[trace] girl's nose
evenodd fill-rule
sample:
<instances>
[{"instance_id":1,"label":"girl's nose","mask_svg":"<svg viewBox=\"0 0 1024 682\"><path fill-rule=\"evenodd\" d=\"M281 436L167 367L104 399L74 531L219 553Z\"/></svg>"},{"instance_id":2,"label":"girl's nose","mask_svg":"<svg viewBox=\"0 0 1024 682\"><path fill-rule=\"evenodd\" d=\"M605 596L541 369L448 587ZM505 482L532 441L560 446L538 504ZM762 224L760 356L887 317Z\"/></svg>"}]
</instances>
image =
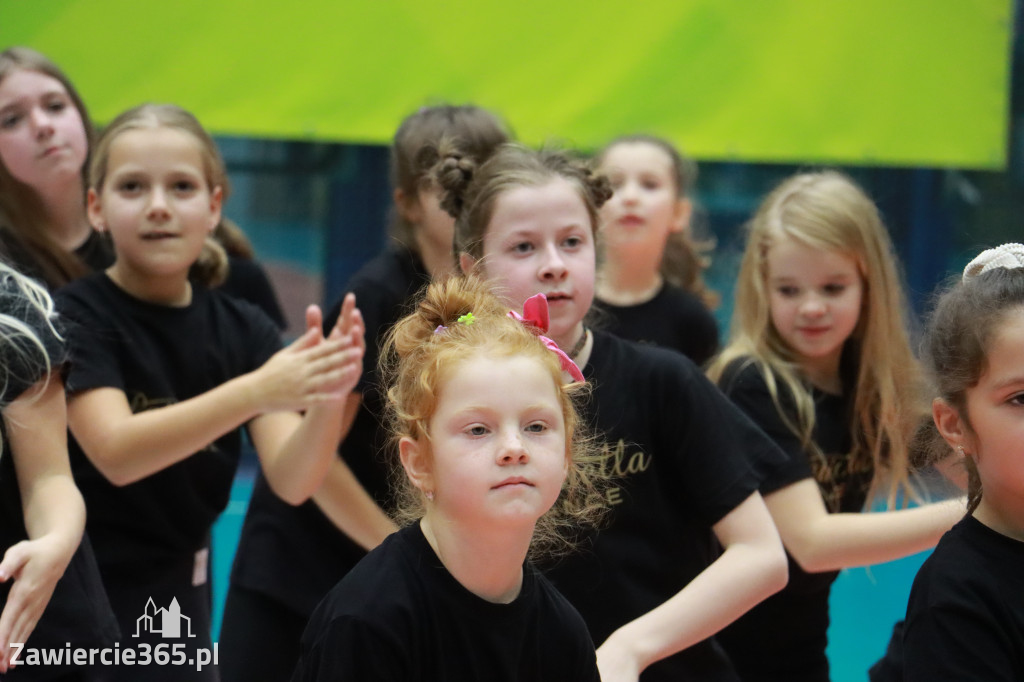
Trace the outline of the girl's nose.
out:
<instances>
[{"instance_id":1,"label":"girl's nose","mask_svg":"<svg viewBox=\"0 0 1024 682\"><path fill-rule=\"evenodd\" d=\"M541 266L540 273L541 280L550 281L560 281L564 279L567 273L567 268L562 255L558 250L557 245L552 245L544 251L544 260Z\"/></svg>"},{"instance_id":2,"label":"girl's nose","mask_svg":"<svg viewBox=\"0 0 1024 682\"><path fill-rule=\"evenodd\" d=\"M147 217L151 220L162 220L167 218L170 214L166 194L163 189L159 187L155 187L151 192L149 202L147 209Z\"/></svg>"},{"instance_id":3,"label":"girl's nose","mask_svg":"<svg viewBox=\"0 0 1024 682\"><path fill-rule=\"evenodd\" d=\"M498 459L499 463L503 465L524 463L528 461L529 456L517 429L514 433L510 433L503 439Z\"/></svg>"},{"instance_id":4,"label":"girl's nose","mask_svg":"<svg viewBox=\"0 0 1024 682\"><path fill-rule=\"evenodd\" d=\"M53 134L53 123L50 114L41 107L33 107L30 114L32 125L38 139L45 139Z\"/></svg>"},{"instance_id":5,"label":"girl's nose","mask_svg":"<svg viewBox=\"0 0 1024 682\"><path fill-rule=\"evenodd\" d=\"M631 204L636 202L638 195L636 183L631 181L626 181L615 191L620 195L622 203Z\"/></svg>"},{"instance_id":6,"label":"girl's nose","mask_svg":"<svg viewBox=\"0 0 1024 682\"><path fill-rule=\"evenodd\" d=\"M810 296L802 302L800 309L801 314L806 317L813 318L817 318L823 316L827 311L827 306L821 299L815 296Z\"/></svg>"}]
</instances>

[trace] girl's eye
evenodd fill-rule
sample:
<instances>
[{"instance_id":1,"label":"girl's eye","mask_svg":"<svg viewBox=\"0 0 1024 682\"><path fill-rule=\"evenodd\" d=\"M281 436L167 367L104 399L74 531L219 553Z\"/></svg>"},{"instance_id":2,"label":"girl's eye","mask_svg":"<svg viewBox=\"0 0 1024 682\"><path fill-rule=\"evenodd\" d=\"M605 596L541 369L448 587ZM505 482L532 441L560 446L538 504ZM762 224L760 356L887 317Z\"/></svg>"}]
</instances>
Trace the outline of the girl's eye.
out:
<instances>
[{"instance_id":1,"label":"girl's eye","mask_svg":"<svg viewBox=\"0 0 1024 682\"><path fill-rule=\"evenodd\" d=\"M0 128L5 129L10 129L15 127L21 119L20 114L12 113L10 114L6 114L0 117Z\"/></svg>"},{"instance_id":2,"label":"girl's eye","mask_svg":"<svg viewBox=\"0 0 1024 682\"><path fill-rule=\"evenodd\" d=\"M529 424L526 428L526 431L532 433L541 433L547 430L547 425L542 422L537 422Z\"/></svg>"},{"instance_id":3,"label":"girl's eye","mask_svg":"<svg viewBox=\"0 0 1024 682\"><path fill-rule=\"evenodd\" d=\"M531 252L533 249L533 245L528 242L520 242L512 245L511 250L518 254L525 254Z\"/></svg>"},{"instance_id":4,"label":"girl's eye","mask_svg":"<svg viewBox=\"0 0 1024 682\"><path fill-rule=\"evenodd\" d=\"M50 100L46 105L47 109L52 112L59 112L65 109L67 105L66 101L60 100Z\"/></svg>"},{"instance_id":5,"label":"girl's eye","mask_svg":"<svg viewBox=\"0 0 1024 682\"><path fill-rule=\"evenodd\" d=\"M1008 401L1010 403L1017 406L1024 406L1024 393L1019 393L1009 398Z\"/></svg>"},{"instance_id":6,"label":"girl's eye","mask_svg":"<svg viewBox=\"0 0 1024 682\"><path fill-rule=\"evenodd\" d=\"M563 243L568 248L572 249L580 247L584 242L583 237L573 235L566 238Z\"/></svg>"},{"instance_id":7,"label":"girl's eye","mask_svg":"<svg viewBox=\"0 0 1024 682\"><path fill-rule=\"evenodd\" d=\"M488 431L486 427L481 425L474 425L468 428L466 432L473 436L482 436L487 435Z\"/></svg>"},{"instance_id":8,"label":"girl's eye","mask_svg":"<svg viewBox=\"0 0 1024 682\"><path fill-rule=\"evenodd\" d=\"M117 191L123 194L133 194L139 192L142 188L142 183L136 180L125 180L119 183L116 186Z\"/></svg>"},{"instance_id":9,"label":"girl's eye","mask_svg":"<svg viewBox=\"0 0 1024 682\"><path fill-rule=\"evenodd\" d=\"M198 189L197 183L189 180L180 180L173 183L172 187L173 191L179 194L185 194L193 192Z\"/></svg>"},{"instance_id":10,"label":"girl's eye","mask_svg":"<svg viewBox=\"0 0 1024 682\"><path fill-rule=\"evenodd\" d=\"M786 298L792 298L799 294L799 289L795 286L789 285L782 285L777 288L777 292L782 296Z\"/></svg>"},{"instance_id":11,"label":"girl's eye","mask_svg":"<svg viewBox=\"0 0 1024 682\"><path fill-rule=\"evenodd\" d=\"M841 294L846 290L846 284L830 283L832 284L827 284L824 288L825 293L829 295L834 296Z\"/></svg>"},{"instance_id":12,"label":"girl's eye","mask_svg":"<svg viewBox=\"0 0 1024 682\"><path fill-rule=\"evenodd\" d=\"M654 180L645 180L642 184L643 188L647 190L654 190L659 189L661 185L658 181Z\"/></svg>"}]
</instances>

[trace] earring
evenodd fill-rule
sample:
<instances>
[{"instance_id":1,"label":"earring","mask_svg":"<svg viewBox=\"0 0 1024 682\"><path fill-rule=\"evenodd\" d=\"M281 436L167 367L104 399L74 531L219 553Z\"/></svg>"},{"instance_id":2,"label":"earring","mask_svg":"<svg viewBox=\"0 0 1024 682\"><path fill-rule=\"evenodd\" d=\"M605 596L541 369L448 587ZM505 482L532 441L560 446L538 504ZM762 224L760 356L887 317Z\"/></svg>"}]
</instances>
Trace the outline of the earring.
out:
<instances>
[{"instance_id":1,"label":"earring","mask_svg":"<svg viewBox=\"0 0 1024 682\"><path fill-rule=\"evenodd\" d=\"M432 502L434 499L434 492L429 490L425 492L425 495L427 500Z\"/></svg>"},{"instance_id":2,"label":"earring","mask_svg":"<svg viewBox=\"0 0 1024 682\"><path fill-rule=\"evenodd\" d=\"M959 455L962 458L966 457L966 454L962 445L957 445L956 448Z\"/></svg>"}]
</instances>

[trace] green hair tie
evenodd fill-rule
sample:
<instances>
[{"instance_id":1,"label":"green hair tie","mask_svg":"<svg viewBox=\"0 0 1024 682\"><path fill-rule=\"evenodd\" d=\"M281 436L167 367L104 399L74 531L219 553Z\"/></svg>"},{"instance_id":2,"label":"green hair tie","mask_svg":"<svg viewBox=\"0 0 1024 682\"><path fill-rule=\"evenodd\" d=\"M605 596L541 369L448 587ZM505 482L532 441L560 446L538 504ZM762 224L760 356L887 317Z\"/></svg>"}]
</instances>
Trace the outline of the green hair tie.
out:
<instances>
[{"instance_id":1,"label":"green hair tie","mask_svg":"<svg viewBox=\"0 0 1024 682\"><path fill-rule=\"evenodd\" d=\"M467 325L472 325L475 320L475 318L472 312L469 312L457 318L457 322L462 323Z\"/></svg>"}]
</instances>

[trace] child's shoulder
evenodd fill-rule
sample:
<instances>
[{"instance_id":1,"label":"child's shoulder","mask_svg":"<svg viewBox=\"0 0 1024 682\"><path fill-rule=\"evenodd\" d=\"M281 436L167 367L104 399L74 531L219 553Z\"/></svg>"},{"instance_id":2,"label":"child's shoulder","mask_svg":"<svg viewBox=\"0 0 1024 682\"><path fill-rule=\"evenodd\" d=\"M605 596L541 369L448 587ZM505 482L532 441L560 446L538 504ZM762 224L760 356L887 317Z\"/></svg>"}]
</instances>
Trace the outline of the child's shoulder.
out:
<instances>
[{"instance_id":1,"label":"child's shoulder","mask_svg":"<svg viewBox=\"0 0 1024 682\"><path fill-rule=\"evenodd\" d=\"M595 366L614 367L640 375L698 375L702 372L691 360L679 352L649 344L645 344L621 338L605 330L593 330L594 338L594 347L590 360Z\"/></svg>"}]
</instances>

